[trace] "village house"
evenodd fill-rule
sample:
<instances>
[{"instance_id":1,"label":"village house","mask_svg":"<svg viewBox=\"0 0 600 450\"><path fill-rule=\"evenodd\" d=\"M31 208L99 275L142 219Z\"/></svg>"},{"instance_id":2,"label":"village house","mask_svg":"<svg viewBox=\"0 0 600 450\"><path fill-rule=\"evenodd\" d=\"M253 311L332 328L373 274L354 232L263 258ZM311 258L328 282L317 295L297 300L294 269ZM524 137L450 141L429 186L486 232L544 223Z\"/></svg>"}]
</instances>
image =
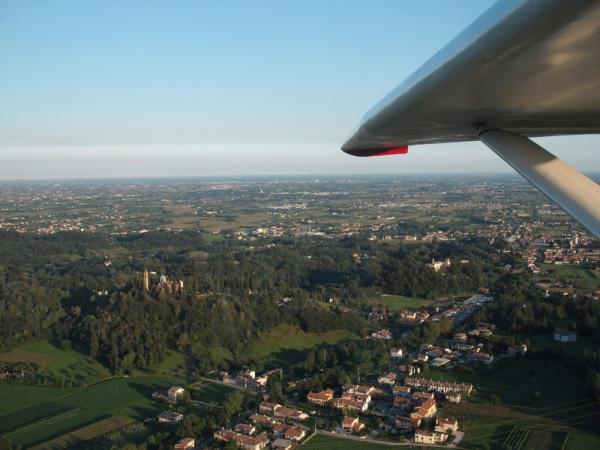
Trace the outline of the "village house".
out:
<instances>
[{"instance_id":1,"label":"village house","mask_svg":"<svg viewBox=\"0 0 600 450\"><path fill-rule=\"evenodd\" d=\"M394 347L390 349L390 357L395 359L399 359L403 357L403 352L402 348Z\"/></svg>"},{"instance_id":2,"label":"village house","mask_svg":"<svg viewBox=\"0 0 600 450\"><path fill-rule=\"evenodd\" d=\"M411 377L414 375L420 374L420 367L412 365L402 365L398 366L398 371L402 373L404 376Z\"/></svg>"},{"instance_id":3,"label":"village house","mask_svg":"<svg viewBox=\"0 0 600 450\"><path fill-rule=\"evenodd\" d=\"M368 405L371 401L371 396L367 394L355 392L354 393L348 392L343 392L341 399L346 399L358 401L365 403Z\"/></svg>"},{"instance_id":4,"label":"village house","mask_svg":"<svg viewBox=\"0 0 600 450\"><path fill-rule=\"evenodd\" d=\"M293 446L293 444L290 440L279 438L278 437L271 445L271 449L274 450L291 450Z\"/></svg>"},{"instance_id":5,"label":"village house","mask_svg":"<svg viewBox=\"0 0 600 450\"><path fill-rule=\"evenodd\" d=\"M396 381L397 377L397 373L390 372L378 378L378 382L381 384L394 385Z\"/></svg>"},{"instance_id":6,"label":"village house","mask_svg":"<svg viewBox=\"0 0 600 450\"><path fill-rule=\"evenodd\" d=\"M183 438L174 445L174 450L187 450L194 449L195 447L195 440L192 438Z\"/></svg>"},{"instance_id":7,"label":"village house","mask_svg":"<svg viewBox=\"0 0 600 450\"><path fill-rule=\"evenodd\" d=\"M365 394L370 396L374 394L376 390L373 386L359 385L350 384L346 384L341 388L344 392L361 394Z\"/></svg>"},{"instance_id":8,"label":"village house","mask_svg":"<svg viewBox=\"0 0 600 450\"><path fill-rule=\"evenodd\" d=\"M415 391L410 395L411 399L417 403L421 403L425 401L430 399L434 399L434 394L431 392Z\"/></svg>"},{"instance_id":9,"label":"village house","mask_svg":"<svg viewBox=\"0 0 600 450\"><path fill-rule=\"evenodd\" d=\"M454 419L448 418L437 417L436 421L435 430L436 432L445 433L449 430L453 433L457 431L459 426L458 425L458 421Z\"/></svg>"},{"instance_id":10,"label":"village house","mask_svg":"<svg viewBox=\"0 0 600 450\"><path fill-rule=\"evenodd\" d=\"M488 365L492 363L494 360L494 356L490 354L482 352L472 352L465 355L465 357L466 361L472 363L480 363Z\"/></svg>"},{"instance_id":11,"label":"village house","mask_svg":"<svg viewBox=\"0 0 600 450\"><path fill-rule=\"evenodd\" d=\"M259 406L259 412L263 414L272 415L274 415L275 410L279 405L275 403L267 402L261 402Z\"/></svg>"},{"instance_id":12,"label":"village house","mask_svg":"<svg viewBox=\"0 0 600 450\"><path fill-rule=\"evenodd\" d=\"M302 411L290 408L285 407L280 405L276 405L274 412L274 417L292 420L298 420L303 421L309 418L308 414L307 414Z\"/></svg>"},{"instance_id":13,"label":"village house","mask_svg":"<svg viewBox=\"0 0 600 450\"><path fill-rule=\"evenodd\" d=\"M392 388L392 394L396 396L400 396L407 397L410 395L411 391L411 387L402 385L394 385Z\"/></svg>"},{"instance_id":14,"label":"village house","mask_svg":"<svg viewBox=\"0 0 600 450\"><path fill-rule=\"evenodd\" d=\"M467 338L467 334L463 332L460 332L453 335L453 340L455 341L462 342L466 342L468 337Z\"/></svg>"},{"instance_id":15,"label":"village house","mask_svg":"<svg viewBox=\"0 0 600 450\"><path fill-rule=\"evenodd\" d=\"M169 403L173 404L177 404L179 400L181 400L185 392L184 388L180 386L173 386L168 389L167 394L168 399Z\"/></svg>"},{"instance_id":16,"label":"village house","mask_svg":"<svg viewBox=\"0 0 600 450\"><path fill-rule=\"evenodd\" d=\"M433 258L431 264L428 265L437 272L438 272L451 266L451 262L449 258L447 258L443 261L437 261Z\"/></svg>"},{"instance_id":17,"label":"village house","mask_svg":"<svg viewBox=\"0 0 600 450\"><path fill-rule=\"evenodd\" d=\"M415 311L403 311L400 313L400 317L403 319L407 320L412 321L417 319L417 312Z\"/></svg>"},{"instance_id":18,"label":"village house","mask_svg":"<svg viewBox=\"0 0 600 450\"><path fill-rule=\"evenodd\" d=\"M276 420L271 417L261 414L254 414L249 417L249 418L251 422L258 425L269 426L274 423L276 423Z\"/></svg>"},{"instance_id":19,"label":"village house","mask_svg":"<svg viewBox=\"0 0 600 450\"><path fill-rule=\"evenodd\" d=\"M318 392L314 392L310 391L307 396L307 400L309 403L316 404L322 406L333 400L334 395L334 391L330 389L328 389Z\"/></svg>"},{"instance_id":20,"label":"village house","mask_svg":"<svg viewBox=\"0 0 600 450\"><path fill-rule=\"evenodd\" d=\"M415 430L415 443L426 444L438 444L444 442L448 439L448 435L443 433L429 431L423 430Z\"/></svg>"},{"instance_id":21,"label":"village house","mask_svg":"<svg viewBox=\"0 0 600 450\"><path fill-rule=\"evenodd\" d=\"M299 441L303 439L306 435L306 430L302 428L294 426L283 424L273 424L271 428L275 436L279 437L283 437L290 440Z\"/></svg>"},{"instance_id":22,"label":"village house","mask_svg":"<svg viewBox=\"0 0 600 450\"><path fill-rule=\"evenodd\" d=\"M244 423L238 423L234 428L235 432L251 436L256 432L256 427L252 425Z\"/></svg>"},{"instance_id":23,"label":"village house","mask_svg":"<svg viewBox=\"0 0 600 450\"><path fill-rule=\"evenodd\" d=\"M358 417L352 417L344 416L342 423L342 431L349 433L358 432L362 431L365 427L365 425L359 421Z\"/></svg>"},{"instance_id":24,"label":"village house","mask_svg":"<svg viewBox=\"0 0 600 450\"><path fill-rule=\"evenodd\" d=\"M358 411L365 412L368 408L368 403L363 401L356 400L349 398L336 398L333 402L333 406L338 409L347 410Z\"/></svg>"},{"instance_id":25,"label":"village house","mask_svg":"<svg viewBox=\"0 0 600 450\"><path fill-rule=\"evenodd\" d=\"M235 441L237 445L245 450L261 450L266 446L269 441L266 433L253 437L248 436L234 432L234 431L222 428L214 433L214 439L224 442Z\"/></svg>"},{"instance_id":26,"label":"village house","mask_svg":"<svg viewBox=\"0 0 600 450\"><path fill-rule=\"evenodd\" d=\"M450 393L463 392L468 395L472 394L473 388L472 384L461 383L453 383L441 381L427 380L429 379L421 378L407 377L405 380L405 385L417 388L421 388L445 394Z\"/></svg>"},{"instance_id":27,"label":"village house","mask_svg":"<svg viewBox=\"0 0 600 450\"><path fill-rule=\"evenodd\" d=\"M462 396L460 392L452 392L450 393L446 393L445 395L445 399L451 403L460 403L462 399Z\"/></svg>"},{"instance_id":28,"label":"village house","mask_svg":"<svg viewBox=\"0 0 600 450\"><path fill-rule=\"evenodd\" d=\"M392 340L393 338L393 334L387 329L381 329L371 334L371 337L375 339L386 340Z\"/></svg>"},{"instance_id":29,"label":"village house","mask_svg":"<svg viewBox=\"0 0 600 450\"><path fill-rule=\"evenodd\" d=\"M437 409L436 403L434 399L428 399L415 409L410 415L411 418L420 419L432 417L436 413Z\"/></svg>"},{"instance_id":30,"label":"village house","mask_svg":"<svg viewBox=\"0 0 600 450\"><path fill-rule=\"evenodd\" d=\"M402 431L412 431L418 429L422 423L422 419L418 418L415 418L399 416L396 419L396 426L397 430Z\"/></svg>"},{"instance_id":31,"label":"village house","mask_svg":"<svg viewBox=\"0 0 600 450\"><path fill-rule=\"evenodd\" d=\"M161 424L176 424L180 422L184 417L182 413L164 411L160 413L157 417L157 422Z\"/></svg>"}]
</instances>

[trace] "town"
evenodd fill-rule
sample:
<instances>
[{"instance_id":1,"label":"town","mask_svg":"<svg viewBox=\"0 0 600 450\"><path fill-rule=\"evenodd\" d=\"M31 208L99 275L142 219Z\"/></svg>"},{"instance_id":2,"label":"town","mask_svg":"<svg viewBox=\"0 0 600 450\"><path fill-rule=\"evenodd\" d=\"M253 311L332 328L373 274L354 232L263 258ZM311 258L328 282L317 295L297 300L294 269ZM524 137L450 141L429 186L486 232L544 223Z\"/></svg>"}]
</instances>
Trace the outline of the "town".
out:
<instances>
[{"instance_id":1,"label":"town","mask_svg":"<svg viewBox=\"0 0 600 450\"><path fill-rule=\"evenodd\" d=\"M390 446L525 450L542 439L550 448L593 448L600 440L593 424L600 417L597 350L600 325L600 245L556 207L516 177L439 177L424 179L396 177L342 177L210 180L116 180L62 183L6 183L0 193L0 301L13 307L0 309L2 345L0 356L0 438L13 448L236 449L283 449L378 448Z\"/></svg>"}]
</instances>

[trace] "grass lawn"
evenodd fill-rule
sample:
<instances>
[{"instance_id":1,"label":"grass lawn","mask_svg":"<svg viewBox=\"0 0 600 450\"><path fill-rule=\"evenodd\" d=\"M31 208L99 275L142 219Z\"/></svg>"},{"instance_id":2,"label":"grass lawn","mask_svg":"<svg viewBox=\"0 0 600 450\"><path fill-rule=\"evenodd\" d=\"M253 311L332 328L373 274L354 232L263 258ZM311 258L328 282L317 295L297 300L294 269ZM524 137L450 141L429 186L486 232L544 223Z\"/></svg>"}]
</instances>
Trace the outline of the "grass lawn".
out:
<instances>
[{"instance_id":1,"label":"grass lawn","mask_svg":"<svg viewBox=\"0 0 600 450\"><path fill-rule=\"evenodd\" d=\"M33 344L24 345L4 354L0 354L0 361L6 361L15 362L19 361L28 362L34 362L40 365L42 369L42 374L65 378L70 380L88 383L99 381L110 376L110 371L105 367L99 363L77 351L72 349L64 350L44 340Z\"/></svg>"},{"instance_id":2,"label":"grass lawn","mask_svg":"<svg viewBox=\"0 0 600 450\"><path fill-rule=\"evenodd\" d=\"M194 388L193 399L209 403L218 404L222 404L226 397L228 395L236 391L236 389L222 384L205 381L195 385Z\"/></svg>"},{"instance_id":3,"label":"grass lawn","mask_svg":"<svg viewBox=\"0 0 600 450\"><path fill-rule=\"evenodd\" d=\"M46 420L9 434L9 438L15 443L27 446L47 441L61 436L103 419L113 416L121 416L139 420L155 415L161 409L159 405L152 402L150 397L153 390L158 389L164 389L174 384L180 384L183 380L172 377L132 377L112 379L89 386L64 392L62 397L54 397L58 402L75 407L73 412ZM28 388L37 394L42 388L38 388L18 386L4 386L2 391L6 394L12 389L16 389L18 394L23 394ZM61 390L47 388L51 392ZM13 399L16 394L9 394ZM29 394L30 399L34 396Z\"/></svg>"},{"instance_id":4,"label":"grass lawn","mask_svg":"<svg viewBox=\"0 0 600 450\"><path fill-rule=\"evenodd\" d=\"M413 449L418 448L422 450L427 450L427 447L419 446L409 446L403 445L393 446L381 444L371 443L365 440L363 441L355 441L322 434L317 434L300 446L304 450L384 450L392 448Z\"/></svg>"},{"instance_id":5,"label":"grass lawn","mask_svg":"<svg viewBox=\"0 0 600 450\"><path fill-rule=\"evenodd\" d=\"M304 351L319 344L323 343L334 344L346 338L356 338L356 335L346 330L334 330L323 333L308 333L303 331L298 327L287 325L282 325L261 335L260 339L257 340L251 344L247 356L248 360L270 360L278 364L286 365L301 360L304 355Z\"/></svg>"},{"instance_id":6,"label":"grass lawn","mask_svg":"<svg viewBox=\"0 0 600 450\"><path fill-rule=\"evenodd\" d=\"M383 294L383 295L369 299L368 302L372 304L384 307L393 311L412 310L429 306L435 303L434 301L413 297L408 297L396 295L391 295Z\"/></svg>"}]
</instances>

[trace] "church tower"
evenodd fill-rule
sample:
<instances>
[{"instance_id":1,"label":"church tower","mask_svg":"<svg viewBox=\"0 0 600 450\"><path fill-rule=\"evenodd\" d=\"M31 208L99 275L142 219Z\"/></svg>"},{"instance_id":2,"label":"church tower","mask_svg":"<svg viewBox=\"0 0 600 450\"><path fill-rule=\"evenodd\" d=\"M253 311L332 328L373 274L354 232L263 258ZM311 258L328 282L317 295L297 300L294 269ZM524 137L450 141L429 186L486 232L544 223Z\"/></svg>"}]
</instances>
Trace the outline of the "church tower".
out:
<instances>
[{"instance_id":1,"label":"church tower","mask_svg":"<svg viewBox=\"0 0 600 450\"><path fill-rule=\"evenodd\" d=\"M149 290L149 273L146 268L144 268L143 279L143 287L144 291L148 292Z\"/></svg>"}]
</instances>

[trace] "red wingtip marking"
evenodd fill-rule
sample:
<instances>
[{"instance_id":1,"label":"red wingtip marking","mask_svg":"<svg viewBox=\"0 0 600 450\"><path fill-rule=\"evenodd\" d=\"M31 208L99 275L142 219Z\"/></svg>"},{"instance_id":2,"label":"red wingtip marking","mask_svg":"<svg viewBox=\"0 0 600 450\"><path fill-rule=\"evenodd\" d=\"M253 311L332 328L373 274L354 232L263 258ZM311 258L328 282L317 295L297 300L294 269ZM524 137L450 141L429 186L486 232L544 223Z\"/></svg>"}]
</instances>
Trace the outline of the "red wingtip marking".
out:
<instances>
[{"instance_id":1,"label":"red wingtip marking","mask_svg":"<svg viewBox=\"0 0 600 450\"><path fill-rule=\"evenodd\" d=\"M408 146L400 146L402 147L397 147L380 151L371 154L368 156L382 156L398 154L407 154L408 152Z\"/></svg>"}]
</instances>

